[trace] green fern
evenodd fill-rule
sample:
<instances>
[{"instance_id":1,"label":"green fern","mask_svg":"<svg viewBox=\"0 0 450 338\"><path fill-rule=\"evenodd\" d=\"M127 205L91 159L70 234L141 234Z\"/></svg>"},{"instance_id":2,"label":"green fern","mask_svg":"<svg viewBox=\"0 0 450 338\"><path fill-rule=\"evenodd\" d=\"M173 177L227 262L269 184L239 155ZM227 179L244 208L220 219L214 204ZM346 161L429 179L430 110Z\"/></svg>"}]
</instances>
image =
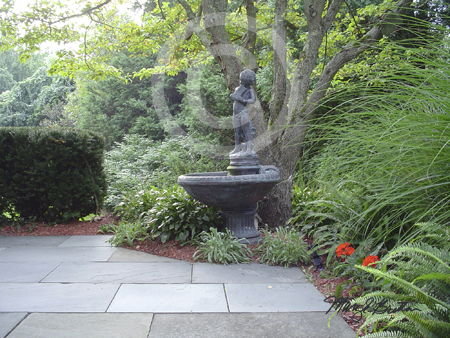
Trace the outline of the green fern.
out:
<instances>
[{"instance_id":1,"label":"green fern","mask_svg":"<svg viewBox=\"0 0 450 338\"><path fill-rule=\"evenodd\" d=\"M390 283L390 289L373 292L367 294L352 301L352 303L364 306L371 297L377 304L383 301L392 308L399 308L399 302L407 302L413 305L409 310L391 313L380 313L364 309L363 314L366 320L360 330L366 330L372 326L374 332L365 336L367 338L390 337L433 338L450 338L450 252L422 243L412 243L393 250L386 255L378 264L378 268L359 266L354 267L372 274L376 278Z\"/></svg>"}]
</instances>

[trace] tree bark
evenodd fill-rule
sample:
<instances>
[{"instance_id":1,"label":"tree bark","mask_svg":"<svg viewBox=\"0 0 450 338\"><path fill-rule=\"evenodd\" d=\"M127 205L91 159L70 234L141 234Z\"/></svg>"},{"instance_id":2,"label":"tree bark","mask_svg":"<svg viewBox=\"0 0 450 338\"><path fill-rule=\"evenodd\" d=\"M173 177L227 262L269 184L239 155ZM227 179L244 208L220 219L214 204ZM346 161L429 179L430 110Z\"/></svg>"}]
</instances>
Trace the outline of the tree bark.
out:
<instances>
[{"instance_id":1,"label":"tree bark","mask_svg":"<svg viewBox=\"0 0 450 338\"><path fill-rule=\"evenodd\" d=\"M273 82L271 99L269 103L270 119L269 124L276 123L280 126L286 123L286 112L288 96L288 89L289 85L287 75L287 57L287 42L286 44L287 33L285 19L285 13L287 6L287 0L275 0L275 19L272 30L273 62Z\"/></svg>"}]
</instances>

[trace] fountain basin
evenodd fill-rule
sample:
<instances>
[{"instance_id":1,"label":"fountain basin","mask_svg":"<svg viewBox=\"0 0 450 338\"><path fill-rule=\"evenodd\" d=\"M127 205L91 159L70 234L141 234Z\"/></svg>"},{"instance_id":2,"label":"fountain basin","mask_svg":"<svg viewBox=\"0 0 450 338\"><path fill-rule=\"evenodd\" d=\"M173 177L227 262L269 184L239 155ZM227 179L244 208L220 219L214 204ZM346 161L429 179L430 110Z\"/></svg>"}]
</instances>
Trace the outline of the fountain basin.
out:
<instances>
[{"instance_id":1,"label":"fountain basin","mask_svg":"<svg viewBox=\"0 0 450 338\"><path fill-rule=\"evenodd\" d=\"M206 205L216 207L221 209L225 218L225 227L229 229L241 242L249 244L255 244L262 239L261 234L256 228L254 220L257 202L263 198L281 179L279 169L273 166L262 166L258 174L242 175L229 175L228 171L218 172L212 172L196 173L179 176L178 180L178 184L183 187L190 196Z\"/></svg>"},{"instance_id":2,"label":"fountain basin","mask_svg":"<svg viewBox=\"0 0 450 338\"><path fill-rule=\"evenodd\" d=\"M276 170L267 170L261 174L243 175L228 175L228 171L218 172L195 173L179 176L178 180L178 184L183 187L190 196L199 201L209 206L213 206L225 210L245 210L254 205L266 195L276 184L280 182L280 173Z\"/></svg>"}]
</instances>

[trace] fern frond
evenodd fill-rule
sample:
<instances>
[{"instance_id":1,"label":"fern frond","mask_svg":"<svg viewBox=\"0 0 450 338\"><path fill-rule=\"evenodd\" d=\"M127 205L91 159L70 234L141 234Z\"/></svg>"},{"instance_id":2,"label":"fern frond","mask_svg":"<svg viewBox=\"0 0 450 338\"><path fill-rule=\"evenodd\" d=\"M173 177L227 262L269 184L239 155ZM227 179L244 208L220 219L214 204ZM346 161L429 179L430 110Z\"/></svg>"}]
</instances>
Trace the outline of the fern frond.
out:
<instances>
[{"instance_id":1,"label":"fern frond","mask_svg":"<svg viewBox=\"0 0 450 338\"><path fill-rule=\"evenodd\" d=\"M371 334L365 335L364 338L418 338L414 335L409 334L399 331L381 331L383 332L379 332Z\"/></svg>"},{"instance_id":2,"label":"fern frond","mask_svg":"<svg viewBox=\"0 0 450 338\"><path fill-rule=\"evenodd\" d=\"M403 289L411 294L415 294L425 300L431 297L434 302L450 309L450 305L447 304L435 298L430 296L419 288L404 280L398 277L388 273L384 273L380 270L368 267L360 266L354 266L357 268L370 273L380 278L388 279L389 280L399 287Z\"/></svg>"},{"instance_id":3,"label":"fern frond","mask_svg":"<svg viewBox=\"0 0 450 338\"><path fill-rule=\"evenodd\" d=\"M450 323L442 321L435 320L428 318L422 314L418 313L410 313L406 316L417 325L415 325L417 330L421 332L424 337L443 338L450 337Z\"/></svg>"}]
</instances>

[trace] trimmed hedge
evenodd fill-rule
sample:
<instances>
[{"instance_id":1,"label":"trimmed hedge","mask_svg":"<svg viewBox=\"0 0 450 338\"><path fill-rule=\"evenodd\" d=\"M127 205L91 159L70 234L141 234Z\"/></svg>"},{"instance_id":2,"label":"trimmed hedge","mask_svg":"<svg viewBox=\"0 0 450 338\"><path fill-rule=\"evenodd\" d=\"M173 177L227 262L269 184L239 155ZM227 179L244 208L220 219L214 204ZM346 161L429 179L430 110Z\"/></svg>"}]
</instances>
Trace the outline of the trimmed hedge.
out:
<instances>
[{"instance_id":1,"label":"trimmed hedge","mask_svg":"<svg viewBox=\"0 0 450 338\"><path fill-rule=\"evenodd\" d=\"M67 221L79 217L98 212L103 205L107 189L106 176L103 170L103 154L105 145L103 137L95 133L71 129L31 127L2 127L0 131L0 217L6 213L13 215L20 215L20 219L53 222Z\"/></svg>"}]
</instances>

